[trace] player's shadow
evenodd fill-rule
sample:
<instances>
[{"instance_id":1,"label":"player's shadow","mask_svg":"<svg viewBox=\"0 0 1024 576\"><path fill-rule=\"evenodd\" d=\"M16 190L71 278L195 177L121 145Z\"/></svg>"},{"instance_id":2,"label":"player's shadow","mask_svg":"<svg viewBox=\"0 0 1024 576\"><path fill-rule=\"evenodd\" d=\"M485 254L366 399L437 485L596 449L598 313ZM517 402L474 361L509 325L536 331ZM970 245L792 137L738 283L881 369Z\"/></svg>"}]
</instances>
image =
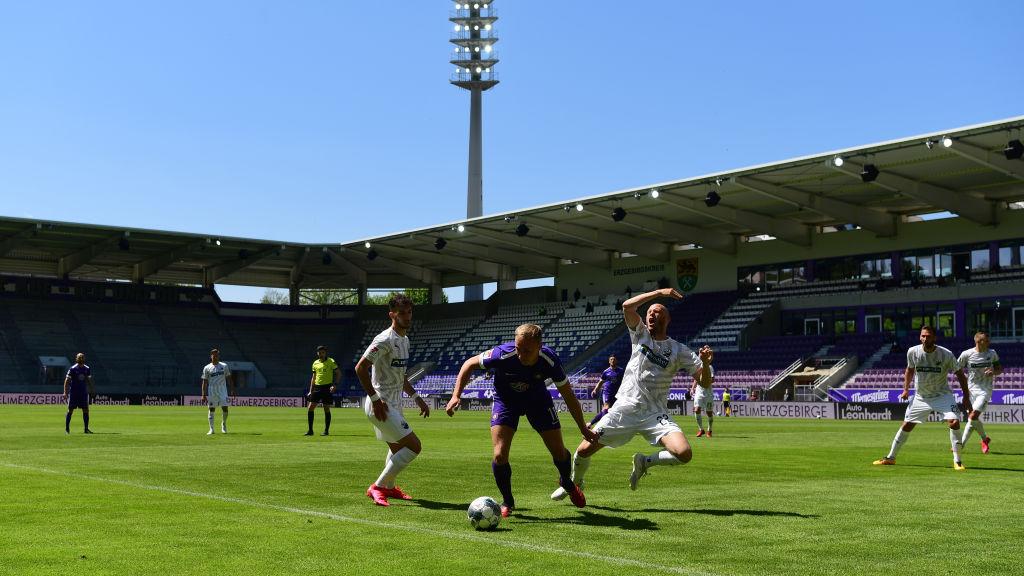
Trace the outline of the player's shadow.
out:
<instances>
[{"instance_id":1,"label":"player's shadow","mask_svg":"<svg viewBox=\"0 0 1024 576\"><path fill-rule=\"evenodd\" d=\"M441 510L464 511L468 508L469 503L459 503L443 502L414 498L411 502L412 504L431 510ZM518 509L517 507L516 511L530 509Z\"/></svg>"},{"instance_id":2,"label":"player's shadow","mask_svg":"<svg viewBox=\"0 0 1024 576\"><path fill-rule=\"evenodd\" d=\"M92 435L122 435L122 433L118 432L94 432L96 431L89 433Z\"/></svg>"},{"instance_id":3,"label":"player's shadow","mask_svg":"<svg viewBox=\"0 0 1024 576\"><path fill-rule=\"evenodd\" d=\"M512 514L517 520L526 523L543 523L574 524L589 526L600 526L618 528L625 530L645 530L650 531L659 530L658 524L646 518L629 518L595 513L587 510L580 511L579 515L559 518L544 518L522 514L518 510Z\"/></svg>"},{"instance_id":4,"label":"player's shadow","mask_svg":"<svg viewBox=\"0 0 1024 576\"><path fill-rule=\"evenodd\" d=\"M737 509L724 510L718 509L652 508L636 509L628 510L619 508L604 506L592 506L590 508L619 512L669 513L697 514L717 516L732 516L736 515L778 517L813 518L818 518L821 516L814 514L802 514L794 512L765 510Z\"/></svg>"}]
</instances>

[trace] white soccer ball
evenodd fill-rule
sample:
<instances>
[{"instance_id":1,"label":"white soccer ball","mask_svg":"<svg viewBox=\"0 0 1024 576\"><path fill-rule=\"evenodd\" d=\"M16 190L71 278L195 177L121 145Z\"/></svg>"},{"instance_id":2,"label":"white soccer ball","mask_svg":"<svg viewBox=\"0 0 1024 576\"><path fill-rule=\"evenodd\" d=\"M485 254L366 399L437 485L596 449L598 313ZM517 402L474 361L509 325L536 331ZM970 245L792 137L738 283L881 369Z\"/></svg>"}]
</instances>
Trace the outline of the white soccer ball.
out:
<instances>
[{"instance_id":1,"label":"white soccer ball","mask_svg":"<svg viewBox=\"0 0 1024 576\"><path fill-rule=\"evenodd\" d=\"M486 496L482 496L472 501L468 508L467 512L468 520L473 527L478 530L493 530L499 525L501 518L500 505L493 499Z\"/></svg>"}]
</instances>

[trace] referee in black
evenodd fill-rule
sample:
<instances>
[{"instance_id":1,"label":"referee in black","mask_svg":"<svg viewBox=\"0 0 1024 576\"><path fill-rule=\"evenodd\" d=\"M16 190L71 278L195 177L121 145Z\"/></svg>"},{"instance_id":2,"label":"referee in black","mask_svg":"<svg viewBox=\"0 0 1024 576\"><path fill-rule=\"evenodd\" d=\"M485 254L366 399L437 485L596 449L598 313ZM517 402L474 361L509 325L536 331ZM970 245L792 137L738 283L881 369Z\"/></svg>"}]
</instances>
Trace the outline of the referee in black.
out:
<instances>
[{"instance_id":1,"label":"referee in black","mask_svg":"<svg viewBox=\"0 0 1024 576\"><path fill-rule=\"evenodd\" d=\"M322 404L325 412L325 426L322 436L328 436L331 422L331 407L334 402L333 394L340 379L340 370L334 360L327 356L327 346L317 346L317 358L312 365L312 373L308 396L309 402L307 415L308 423L308 429L305 435L310 436L314 435L313 428L315 409L318 403Z\"/></svg>"}]
</instances>

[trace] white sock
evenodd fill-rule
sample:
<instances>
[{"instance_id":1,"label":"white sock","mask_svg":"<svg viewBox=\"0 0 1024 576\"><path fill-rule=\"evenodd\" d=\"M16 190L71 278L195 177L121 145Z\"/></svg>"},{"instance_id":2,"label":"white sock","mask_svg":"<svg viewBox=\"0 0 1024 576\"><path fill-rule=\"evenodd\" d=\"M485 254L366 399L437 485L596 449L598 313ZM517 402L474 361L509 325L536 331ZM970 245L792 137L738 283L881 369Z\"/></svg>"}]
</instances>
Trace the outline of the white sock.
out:
<instances>
[{"instance_id":1,"label":"white sock","mask_svg":"<svg viewBox=\"0 0 1024 576\"><path fill-rule=\"evenodd\" d=\"M887 455L887 459L895 459L898 452L906 440L909 434L900 427L894 439L889 454Z\"/></svg>"},{"instance_id":2,"label":"white sock","mask_svg":"<svg viewBox=\"0 0 1024 576\"><path fill-rule=\"evenodd\" d=\"M708 415L708 431L710 432L712 429L714 417L714 415L710 413Z\"/></svg>"},{"instance_id":3,"label":"white sock","mask_svg":"<svg viewBox=\"0 0 1024 576\"><path fill-rule=\"evenodd\" d=\"M968 421L968 426L973 428L977 433L982 440L986 438L987 436L985 432L984 427L980 418Z\"/></svg>"},{"instance_id":4,"label":"white sock","mask_svg":"<svg viewBox=\"0 0 1024 576\"><path fill-rule=\"evenodd\" d=\"M226 428L226 424L228 417L228 413L229 412L226 411L222 412L222 426Z\"/></svg>"},{"instance_id":5,"label":"white sock","mask_svg":"<svg viewBox=\"0 0 1024 576\"><path fill-rule=\"evenodd\" d=\"M214 429L214 412L210 411L208 414L209 427L211 431Z\"/></svg>"},{"instance_id":6,"label":"white sock","mask_svg":"<svg viewBox=\"0 0 1024 576\"><path fill-rule=\"evenodd\" d=\"M389 488L394 488L397 475L411 463L418 455L407 447L404 447L397 452L391 455L381 474L375 483L378 487Z\"/></svg>"},{"instance_id":7,"label":"white sock","mask_svg":"<svg viewBox=\"0 0 1024 576\"><path fill-rule=\"evenodd\" d=\"M645 461L648 467L663 465L670 466L683 464L676 457L666 450L662 450L646 457Z\"/></svg>"},{"instance_id":8,"label":"white sock","mask_svg":"<svg viewBox=\"0 0 1024 576\"><path fill-rule=\"evenodd\" d=\"M961 439L961 444L965 446L971 434L974 429L973 425L974 421L968 419Z\"/></svg>"},{"instance_id":9,"label":"white sock","mask_svg":"<svg viewBox=\"0 0 1024 576\"><path fill-rule=\"evenodd\" d=\"M950 428L950 438L953 455L954 462L960 462L960 447L962 446L960 436L959 430Z\"/></svg>"},{"instance_id":10,"label":"white sock","mask_svg":"<svg viewBox=\"0 0 1024 576\"><path fill-rule=\"evenodd\" d=\"M702 413L698 413L694 416L696 417L696 421L700 430L704 430L703 421L703 415Z\"/></svg>"},{"instance_id":11,"label":"white sock","mask_svg":"<svg viewBox=\"0 0 1024 576\"><path fill-rule=\"evenodd\" d=\"M585 475L590 465L590 457L585 457L576 452L573 457L573 465L572 478L574 483L578 485L582 483Z\"/></svg>"}]
</instances>

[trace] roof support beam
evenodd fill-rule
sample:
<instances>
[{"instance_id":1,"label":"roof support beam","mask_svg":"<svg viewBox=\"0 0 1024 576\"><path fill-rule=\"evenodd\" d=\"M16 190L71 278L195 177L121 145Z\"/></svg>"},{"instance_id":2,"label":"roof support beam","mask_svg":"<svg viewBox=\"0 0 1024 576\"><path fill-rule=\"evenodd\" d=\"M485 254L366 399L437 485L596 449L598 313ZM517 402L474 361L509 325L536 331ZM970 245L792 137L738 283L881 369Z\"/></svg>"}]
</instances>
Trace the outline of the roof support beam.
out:
<instances>
[{"instance_id":1,"label":"roof support beam","mask_svg":"<svg viewBox=\"0 0 1024 576\"><path fill-rule=\"evenodd\" d=\"M38 229L38 225L34 224L31 224L8 236L0 240L0 257L2 257L19 245L24 239L31 236L34 231Z\"/></svg>"},{"instance_id":2,"label":"roof support beam","mask_svg":"<svg viewBox=\"0 0 1024 576\"><path fill-rule=\"evenodd\" d=\"M427 285L436 284L441 284L441 274L434 270L427 268L392 259L385 256L380 255L373 261L385 265L393 271ZM346 252L361 254L365 256L367 252L359 250L347 249Z\"/></svg>"},{"instance_id":3,"label":"roof support beam","mask_svg":"<svg viewBox=\"0 0 1024 576\"><path fill-rule=\"evenodd\" d=\"M382 244L373 244L374 249L381 255L395 254L400 256L425 260L441 266L447 267L488 280L493 281L501 279L501 264L497 263L436 252L431 252Z\"/></svg>"},{"instance_id":4,"label":"roof support beam","mask_svg":"<svg viewBox=\"0 0 1024 576\"><path fill-rule=\"evenodd\" d=\"M340 267L348 275L355 279L357 285L364 286L367 284L367 274L365 270L359 267L346 258L340 253L330 248L326 247L322 249L331 256L331 264Z\"/></svg>"},{"instance_id":5,"label":"roof support beam","mask_svg":"<svg viewBox=\"0 0 1024 576\"><path fill-rule=\"evenodd\" d=\"M274 246L249 255L245 259L240 258L223 263L209 268L205 268L203 272L204 286L212 286L218 281L256 263L258 261L269 256L273 255L281 250L281 246Z\"/></svg>"},{"instance_id":6,"label":"roof support beam","mask_svg":"<svg viewBox=\"0 0 1024 576\"><path fill-rule=\"evenodd\" d=\"M303 270L311 252L310 247L300 248L299 253L289 273L289 286L300 286L304 275Z\"/></svg>"},{"instance_id":7,"label":"roof support beam","mask_svg":"<svg viewBox=\"0 0 1024 576\"><path fill-rule=\"evenodd\" d=\"M633 213L628 213L625 219L618 223L641 231L658 235L673 243L684 244L695 243L707 248L728 254L736 254L736 238L730 234L674 222L650 216Z\"/></svg>"},{"instance_id":8,"label":"roof support beam","mask_svg":"<svg viewBox=\"0 0 1024 576\"><path fill-rule=\"evenodd\" d=\"M527 220L529 224L550 232L556 233L604 248L618 252L628 252L659 260L667 259L670 248L666 243L628 235L596 227L590 227L573 224L532 218ZM591 210L587 210L593 214L609 218L610 216Z\"/></svg>"},{"instance_id":9,"label":"roof support beam","mask_svg":"<svg viewBox=\"0 0 1024 576\"><path fill-rule=\"evenodd\" d=\"M482 246L470 243L464 240L449 242L445 250L453 252L466 254L495 262L512 262L520 268L532 270L553 276L557 275L558 265L558 259L534 254L525 254L490 246Z\"/></svg>"},{"instance_id":10,"label":"roof support beam","mask_svg":"<svg viewBox=\"0 0 1024 576\"><path fill-rule=\"evenodd\" d=\"M766 216L761 214L720 204L714 207L709 207L702 201L676 197L663 190L660 201L678 208L695 213L703 217L747 228L757 234L768 234L778 239L800 246L811 246L811 228L804 224L791 220ZM698 242L706 246L708 242Z\"/></svg>"},{"instance_id":11,"label":"roof support beam","mask_svg":"<svg viewBox=\"0 0 1024 576\"><path fill-rule=\"evenodd\" d=\"M743 188L780 200L791 203L798 207L808 209L823 215L844 222L851 222L882 237L894 237L897 232L895 215L866 208L848 202L793 189L782 187L748 177L741 176L732 178L733 183Z\"/></svg>"},{"instance_id":12,"label":"roof support beam","mask_svg":"<svg viewBox=\"0 0 1024 576\"><path fill-rule=\"evenodd\" d=\"M975 163L986 167L1018 180L1024 181L1024 162L1007 160L1001 152L995 153L964 140L957 140L951 148L940 148L944 151L950 152Z\"/></svg>"},{"instance_id":13,"label":"roof support beam","mask_svg":"<svg viewBox=\"0 0 1024 576\"><path fill-rule=\"evenodd\" d=\"M133 265L132 276L132 281L138 283L143 282L145 278L185 258L202 246L203 241L195 241L174 248L161 254L152 257Z\"/></svg>"},{"instance_id":14,"label":"roof support beam","mask_svg":"<svg viewBox=\"0 0 1024 576\"><path fill-rule=\"evenodd\" d=\"M931 184L917 181L886 170L881 172L871 184L878 186L890 191L902 193L931 205L982 225L993 225L997 223L995 205L987 200L956 192ZM832 168L860 180L863 166L847 159L840 168L829 162Z\"/></svg>"},{"instance_id":15,"label":"roof support beam","mask_svg":"<svg viewBox=\"0 0 1024 576\"><path fill-rule=\"evenodd\" d=\"M107 248L125 236L120 233L119 234L107 237L91 244L83 249L73 253L63 256L58 259L58 276L63 278L84 265L107 249Z\"/></svg>"},{"instance_id":16,"label":"roof support beam","mask_svg":"<svg viewBox=\"0 0 1024 576\"><path fill-rule=\"evenodd\" d=\"M473 234L493 239L510 245L540 253L559 259L566 259L603 266L610 266L611 253L594 248L535 238L527 236L523 237L479 227L473 227ZM534 221L530 220L533 226Z\"/></svg>"}]
</instances>

